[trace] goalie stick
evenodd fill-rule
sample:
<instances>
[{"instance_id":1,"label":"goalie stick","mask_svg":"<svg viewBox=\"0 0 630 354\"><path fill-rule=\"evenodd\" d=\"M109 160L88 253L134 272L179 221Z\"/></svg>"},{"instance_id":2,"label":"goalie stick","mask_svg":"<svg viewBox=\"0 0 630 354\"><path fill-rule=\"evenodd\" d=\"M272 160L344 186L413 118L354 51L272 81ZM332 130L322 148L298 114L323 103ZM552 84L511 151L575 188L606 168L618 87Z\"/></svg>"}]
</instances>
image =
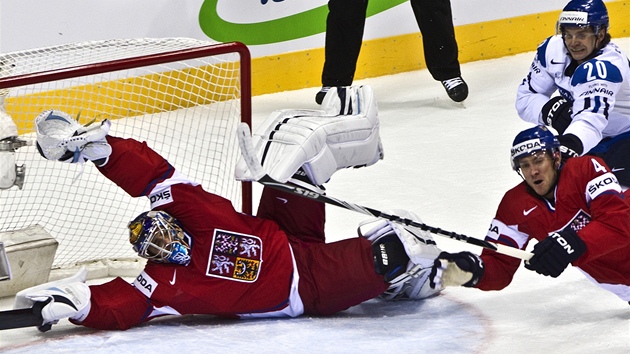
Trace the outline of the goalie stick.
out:
<instances>
[{"instance_id":1,"label":"goalie stick","mask_svg":"<svg viewBox=\"0 0 630 354\"><path fill-rule=\"evenodd\" d=\"M258 182L265 186L322 202L328 204L367 215L384 219L404 225L416 227L436 235L445 237L495 251L499 253L523 260L529 260L533 254L529 252L515 248L471 237L450 231L443 230L432 226L396 215L388 214L378 210L371 208L340 200L322 193L320 193L291 184L278 181L266 174L261 163L255 153L249 127L246 123L241 123L237 129L237 134L242 156L254 179Z\"/></svg>"},{"instance_id":2,"label":"goalie stick","mask_svg":"<svg viewBox=\"0 0 630 354\"><path fill-rule=\"evenodd\" d=\"M20 309L4 311L0 311L0 330L15 329L20 328L37 326L42 333L51 329L51 324L48 324L42 327L43 319L41 314L42 308L49 302L37 302L30 308Z\"/></svg>"}]
</instances>

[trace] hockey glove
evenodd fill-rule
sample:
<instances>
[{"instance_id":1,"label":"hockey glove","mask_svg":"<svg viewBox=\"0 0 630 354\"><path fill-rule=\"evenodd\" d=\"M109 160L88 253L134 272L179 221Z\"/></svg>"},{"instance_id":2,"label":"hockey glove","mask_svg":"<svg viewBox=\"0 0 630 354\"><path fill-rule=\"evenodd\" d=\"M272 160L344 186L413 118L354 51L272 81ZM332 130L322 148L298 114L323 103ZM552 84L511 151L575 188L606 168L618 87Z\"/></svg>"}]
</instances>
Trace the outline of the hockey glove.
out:
<instances>
[{"instance_id":1,"label":"hockey glove","mask_svg":"<svg viewBox=\"0 0 630 354\"><path fill-rule=\"evenodd\" d=\"M561 231L553 233L534 246L533 253L534 254L530 260L525 262L525 268L546 276L557 277L565 270L568 264L576 260L585 253L587 247L574 230L569 227Z\"/></svg>"},{"instance_id":2,"label":"hockey glove","mask_svg":"<svg viewBox=\"0 0 630 354\"><path fill-rule=\"evenodd\" d=\"M561 96L557 96L552 98L543 106L541 111L543 120L547 126L551 126L560 134L562 135L572 121L572 102L568 101Z\"/></svg>"},{"instance_id":3,"label":"hockey glove","mask_svg":"<svg viewBox=\"0 0 630 354\"><path fill-rule=\"evenodd\" d=\"M560 142L560 151L563 159L565 162L567 158L577 157L581 155L583 151L583 145L579 138L572 134L563 135L558 137L558 141Z\"/></svg>"},{"instance_id":4,"label":"hockey glove","mask_svg":"<svg viewBox=\"0 0 630 354\"><path fill-rule=\"evenodd\" d=\"M442 288L450 286L456 286L473 287L482 279L484 272L484 265L482 259L477 255L470 252L461 252L453 254L446 252L442 252L434 262L429 279L432 288Z\"/></svg>"},{"instance_id":5,"label":"hockey glove","mask_svg":"<svg viewBox=\"0 0 630 354\"><path fill-rule=\"evenodd\" d=\"M101 166L105 164L111 153L111 146L107 143L106 138L110 128L111 122L107 120L92 125L84 126L80 125L76 120L64 112L56 110L49 110L43 112L36 117L35 121L37 136L37 148L40 154L46 159L72 163L83 163L87 160L93 161L97 166Z\"/></svg>"},{"instance_id":6,"label":"hockey glove","mask_svg":"<svg viewBox=\"0 0 630 354\"><path fill-rule=\"evenodd\" d=\"M34 292L29 294L25 294L26 298L34 302L34 307L41 308L42 325L37 328L43 332L49 330L52 324L56 324L60 319L71 318L80 322L86 318L90 308L90 298L91 292L89 288L85 283L79 282L75 282L59 287L55 287Z\"/></svg>"}]
</instances>

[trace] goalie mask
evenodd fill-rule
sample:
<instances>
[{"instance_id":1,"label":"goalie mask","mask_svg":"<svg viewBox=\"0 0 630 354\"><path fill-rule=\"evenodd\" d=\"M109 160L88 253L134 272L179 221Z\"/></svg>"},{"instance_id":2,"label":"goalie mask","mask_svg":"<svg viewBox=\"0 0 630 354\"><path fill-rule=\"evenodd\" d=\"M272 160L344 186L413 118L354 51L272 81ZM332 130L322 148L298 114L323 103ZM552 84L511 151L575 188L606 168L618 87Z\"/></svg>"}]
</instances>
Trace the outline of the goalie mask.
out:
<instances>
[{"instance_id":1,"label":"goalie mask","mask_svg":"<svg viewBox=\"0 0 630 354\"><path fill-rule=\"evenodd\" d=\"M149 211L141 214L128 224L129 232L129 240L138 255L149 260L160 263L166 263L184 265L189 265L191 257L191 238L183 230L179 222L169 214L163 211Z\"/></svg>"}]
</instances>

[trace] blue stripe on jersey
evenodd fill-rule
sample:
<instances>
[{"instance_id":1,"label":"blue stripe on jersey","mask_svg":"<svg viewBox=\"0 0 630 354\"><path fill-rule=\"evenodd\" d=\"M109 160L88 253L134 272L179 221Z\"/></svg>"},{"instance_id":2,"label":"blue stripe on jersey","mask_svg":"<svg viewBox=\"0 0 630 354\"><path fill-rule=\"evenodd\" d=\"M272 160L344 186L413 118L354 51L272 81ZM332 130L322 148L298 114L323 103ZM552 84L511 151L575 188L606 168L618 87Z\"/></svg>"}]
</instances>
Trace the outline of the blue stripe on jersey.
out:
<instances>
[{"instance_id":1,"label":"blue stripe on jersey","mask_svg":"<svg viewBox=\"0 0 630 354\"><path fill-rule=\"evenodd\" d=\"M600 98L602 97L598 96L595 96L594 99L594 103L595 103L591 112L596 113L598 112L601 105Z\"/></svg>"},{"instance_id":2,"label":"blue stripe on jersey","mask_svg":"<svg viewBox=\"0 0 630 354\"><path fill-rule=\"evenodd\" d=\"M168 169L160 176L149 183L142 192L141 195L144 196L148 196L148 192L149 193L154 189L156 185L164 181L172 176L175 170L173 166L169 164L168 165Z\"/></svg>"},{"instance_id":3,"label":"blue stripe on jersey","mask_svg":"<svg viewBox=\"0 0 630 354\"><path fill-rule=\"evenodd\" d=\"M537 59L540 63L542 67L546 68L546 49L549 42L552 37L548 37L543 43L541 43L537 49Z\"/></svg>"},{"instance_id":4,"label":"blue stripe on jersey","mask_svg":"<svg viewBox=\"0 0 630 354\"><path fill-rule=\"evenodd\" d=\"M604 104L604 108L603 112L602 112L606 119L607 121L609 117L609 115L610 103L609 105L607 96L602 98Z\"/></svg>"},{"instance_id":5,"label":"blue stripe on jersey","mask_svg":"<svg viewBox=\"0 0 630 354\"><path fill-rule=\"evenodd\" d=\"M520 248L516 241L515 241L509 237L502 235L500 235L497 241L510 247L519 248Z\"/></svg>"},{"instance_id":6,"label":"blue stripe on jersey","mask_svg":"<svg viewBox=\"0 0 630 354\"><path fill-rule=\"evenodd\" d=\"M591 110L591 100L588 96L585 100L585 106L584 111L588 110L593 113L601 113L608 121L609 115L609 111L610 105L607 97L597 96L593 96L594 104Z\"/></svg>"}]
</instances>

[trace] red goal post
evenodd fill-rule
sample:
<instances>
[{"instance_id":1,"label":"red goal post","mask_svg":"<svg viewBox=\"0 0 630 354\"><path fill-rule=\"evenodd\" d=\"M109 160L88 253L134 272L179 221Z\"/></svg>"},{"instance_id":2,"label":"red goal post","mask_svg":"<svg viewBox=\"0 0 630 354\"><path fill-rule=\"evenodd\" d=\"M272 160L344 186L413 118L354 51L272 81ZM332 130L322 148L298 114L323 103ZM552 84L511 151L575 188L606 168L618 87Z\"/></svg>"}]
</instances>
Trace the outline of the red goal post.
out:
<instances>
[{"instance_id":1,"label":"red goal post","mask_svg":"<svg viewBox=\"0 0 630 354\"><path fill-rule=\"evenodd\" d=\"M80 123L112 119L111 134L145 141L187 176L203 185L205 189L230 199L237 210L252 214L252 184L235 181L233 174L239 155L236 128L241 121L251 124L251 59L247 47L241 43L220 43L184 38L144 38L83 42L0 54L0 107L10 115L17 126L20 138L34 142L33 121L40 112L49 109L59 109L79 118ZM111 182L103 178L91 163L84 166L47 161L40 157L33 145L16 150L15 163L26 165L24 187L0 190L0 242L3 234L39 225L59 243L52 267L61 268L94 261L134 258L135 254L128 243L127 222L150 206L146 198L131 198Z\"/></svg>"}]
</instances>

